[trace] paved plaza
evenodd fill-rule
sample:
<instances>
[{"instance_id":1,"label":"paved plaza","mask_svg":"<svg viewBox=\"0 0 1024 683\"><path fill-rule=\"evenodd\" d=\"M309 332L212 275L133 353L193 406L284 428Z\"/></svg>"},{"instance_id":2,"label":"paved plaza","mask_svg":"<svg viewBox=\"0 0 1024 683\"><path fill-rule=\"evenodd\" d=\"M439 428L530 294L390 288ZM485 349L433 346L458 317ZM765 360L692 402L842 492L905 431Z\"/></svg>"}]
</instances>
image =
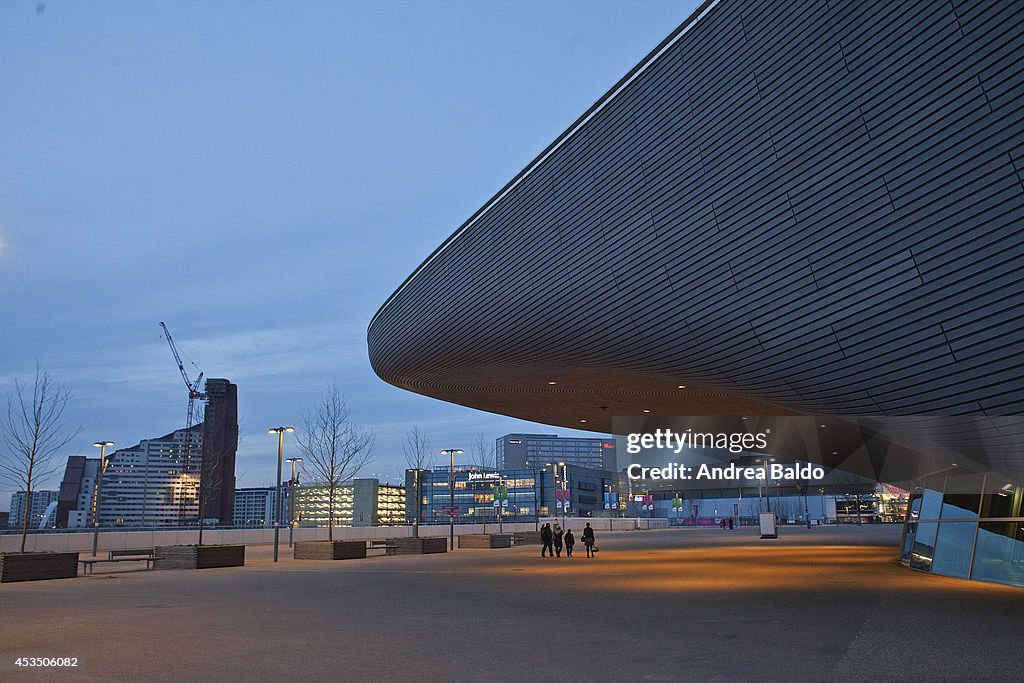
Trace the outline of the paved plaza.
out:
<instances>
[{"instance_id":1,"label":"paved plaza","mask_svg":"<svg viewBox=\"0 0 1024 683\"><path fill-rule=\"evenodd\" d=\"M609 680L977 680L1018 679L1024 663L1020 642L1024 620L1024 590L913 572L894 564L900 526L785 528L779 540L760 540L753 529L636 531L599 534L600 556L588 560L579 545L574 559L542 559L536 546L489 550L458 550L447 555L370 557L364 560L271 562L270 547L248 547L245 568L169 571L110 571L76 579L0 585L0 680L335 680L342 681ZM17 656L79 657L78 669L25 671L12 666Z\"/></svg>"}]
</instances>

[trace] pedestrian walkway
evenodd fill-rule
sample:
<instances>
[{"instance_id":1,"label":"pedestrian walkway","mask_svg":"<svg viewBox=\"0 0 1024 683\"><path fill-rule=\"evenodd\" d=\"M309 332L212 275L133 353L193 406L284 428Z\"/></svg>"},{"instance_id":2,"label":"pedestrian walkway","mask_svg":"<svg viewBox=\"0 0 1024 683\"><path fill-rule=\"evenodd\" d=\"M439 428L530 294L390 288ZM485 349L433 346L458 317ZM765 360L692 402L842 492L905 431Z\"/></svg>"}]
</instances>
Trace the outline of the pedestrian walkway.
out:
<instances>
[{"instance_id":1,"label":"pedestrian walkway","mask_svg":"<svg viewBox=\"0 0 1024 683\"><path fill-rule=\"evenodd\" d=\"M443 555L374 557L347 561L272 561L269 546L247 548L247 567L210 570L142 572L0 586L0 679L19 680L9 663L18 655L80 657L80 666L60 678L88 680L297 680L398 681L471 680L486 672L489 680L833 680L1019 677L1024 661L1019 642L1024 590L912 572L894 563L900 527L783 528L779 540L760 541L754 529L702 529L598 533L599 555L541 559L538 546L454 551Z\"/></svg>"}]
</instances>

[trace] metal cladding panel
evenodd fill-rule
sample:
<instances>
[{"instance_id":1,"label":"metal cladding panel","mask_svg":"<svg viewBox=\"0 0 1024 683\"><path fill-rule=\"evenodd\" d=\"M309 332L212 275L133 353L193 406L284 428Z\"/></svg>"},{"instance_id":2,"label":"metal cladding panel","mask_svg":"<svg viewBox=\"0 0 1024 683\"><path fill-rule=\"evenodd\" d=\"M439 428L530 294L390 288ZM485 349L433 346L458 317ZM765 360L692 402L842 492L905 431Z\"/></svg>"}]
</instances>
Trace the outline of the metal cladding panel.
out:
<instances>
[{"instance_id":1,"label":"metal cladding panel","mask_svg":"<svg viewBox=\"0 0 1024 683\"><path fill-rule=\"evenodd\" d=\"M551 424L607 430L614 415L747 413L1020 414L1024 405L1024 44L1024 0L890 2L886 0L751 2L708 2L674 34L678 38L610 92L602 102L439 248L382 307L369 326L370 361L381 378L406 389L452 402Z\"/></svg>"}]
</instances>

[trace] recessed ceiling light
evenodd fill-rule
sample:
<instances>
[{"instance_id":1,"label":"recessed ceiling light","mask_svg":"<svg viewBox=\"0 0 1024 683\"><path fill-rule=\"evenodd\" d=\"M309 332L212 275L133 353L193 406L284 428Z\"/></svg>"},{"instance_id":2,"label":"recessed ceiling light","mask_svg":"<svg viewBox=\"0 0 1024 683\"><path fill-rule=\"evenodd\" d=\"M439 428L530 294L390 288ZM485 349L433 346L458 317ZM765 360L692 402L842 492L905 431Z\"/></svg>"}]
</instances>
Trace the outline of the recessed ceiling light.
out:
<instances>
[{"instance_id":1,"label":"recessed ceiling light","mask_svg":"<svg viewBox=\"0 0 1024 683\"><path fill-rule=\"evenodd\" d=\"M588 421L585 419L580 419L579 422L581 423L585 423Z\"/></svg>"},{"instance_id":2,"label":"recessed ceiling light","mask_svg":"<svg viewBox=\"0 0 1024 683\"><path fill-rule=\"evenodd\" d=\"M679 385L678 384L677 389L685 389L686 387L686 385Z\"/></svg>"},{"instance_id":3,"label":"recessed ceiling light","mask_svg":"<svg viewBox=\"0 0 1024 683\"><path fill-rule=\"evenodd\" d=\"M648 409L643 409L643 412L645 413L649 413L652 412Z\"/></svg>"},{"instance_id":4,"label":"recessed ceiling light","mask_svg":"<svg viewBox=\"0 0 1024 683\"><path fill-rule=\"evenodd\" d=\"M826 427L826 425L824 424L819 424L819 427L822 428Z\"/></svg>"},{"instance_id":5,"label":"recessed ceiling light","mask_svg":"<svg viewBox=\"0 0 1024 683\"><path fill-rule=\"evenodd\" d=\"M547 384L550 385L557 385L557 381L548 381Z\"/></svg>"}]
</instances>

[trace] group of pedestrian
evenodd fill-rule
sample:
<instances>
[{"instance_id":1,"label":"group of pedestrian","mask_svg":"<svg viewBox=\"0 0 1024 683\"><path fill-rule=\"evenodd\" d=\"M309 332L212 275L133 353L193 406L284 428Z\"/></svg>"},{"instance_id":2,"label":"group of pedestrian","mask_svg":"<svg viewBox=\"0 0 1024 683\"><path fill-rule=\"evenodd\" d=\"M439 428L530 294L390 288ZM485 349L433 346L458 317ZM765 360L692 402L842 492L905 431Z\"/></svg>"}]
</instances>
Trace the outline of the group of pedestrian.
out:
<instances>
[{"instance_id":1,"label":"group of pedestrian","mask_svg":"<svg viewBox=\"0 0 1024 683\"><path fill-rule=\"evenodd\" d=\"M563 529L557 522L553 529L550 523L545 523L540 530L542 546L541 557L561 557L564 546L567 557L572 557L576 539L571 529ZM594 557L596 550L595 535L590 523L587 523L582 533L582 539L588 557Z\"/></svg>"}]
</instances>

